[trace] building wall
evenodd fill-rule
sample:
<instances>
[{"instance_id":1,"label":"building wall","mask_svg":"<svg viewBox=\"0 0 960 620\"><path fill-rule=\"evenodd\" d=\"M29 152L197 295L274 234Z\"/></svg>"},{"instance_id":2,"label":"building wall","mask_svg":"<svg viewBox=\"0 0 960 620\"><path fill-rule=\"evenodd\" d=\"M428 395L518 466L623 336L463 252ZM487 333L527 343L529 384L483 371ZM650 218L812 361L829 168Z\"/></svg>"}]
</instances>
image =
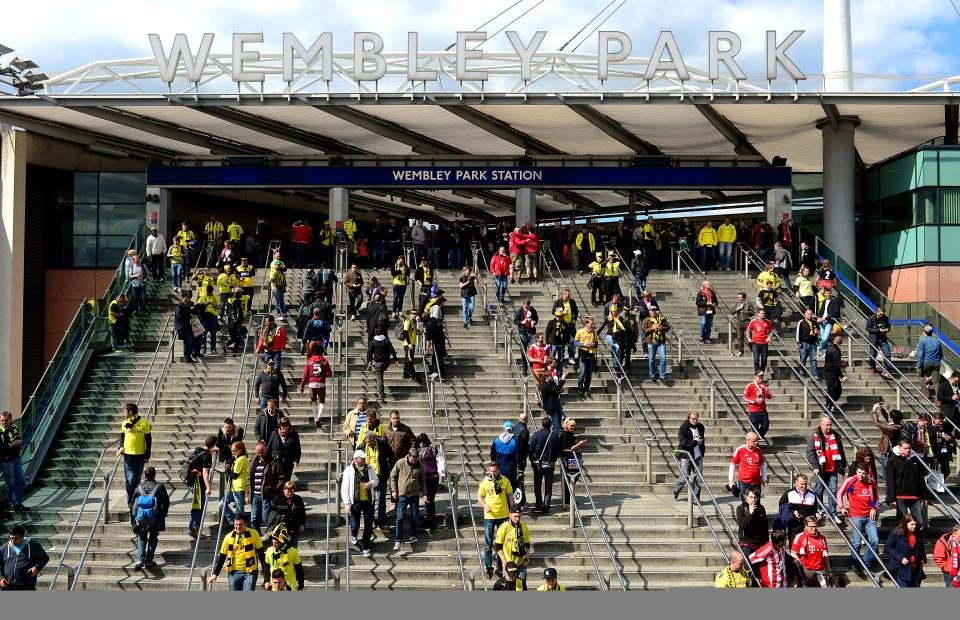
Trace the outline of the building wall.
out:
<instances>
[{"instance_id":1,"label":"building wall","mask_svg":"<svg viewBox=\"0 0 960 620\"><path fill-rule=\"evenodd\" d=\"M873 272L869 276L874 285L894 303L928 302L953 323L960 324L960 266L946 265L911 267Z\"/></svg>"},{"instance_id":2,"label":"building wall","mask_svg":"<svg viewBox=\"0 0 960 620\"><path fill-rule=\"evenodd\" d=\"M44 360L50 360L53 356L80 304L88 297L102 297L114 275L114 270L66 269L51 269L45 271L44 312Z\"/></svg>"}]
</instances>

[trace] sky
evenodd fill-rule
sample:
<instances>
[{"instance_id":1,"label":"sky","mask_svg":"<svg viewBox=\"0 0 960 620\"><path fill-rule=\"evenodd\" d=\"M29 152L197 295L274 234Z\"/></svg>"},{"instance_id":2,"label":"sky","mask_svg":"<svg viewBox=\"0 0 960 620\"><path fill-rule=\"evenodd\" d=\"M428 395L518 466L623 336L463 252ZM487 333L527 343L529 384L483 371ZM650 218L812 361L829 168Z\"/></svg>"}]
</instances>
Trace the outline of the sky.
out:
<instances>
[{"instance_id":1,"label":"sky","mask_svg":"<svg viewBox=\"0 0 960 620\"><path fill-rule=\"evenodd\" d=\"M408 31L420 31L420 49L442 49L454 42L456 30L472 31L518 0L457 1L397 0L352 0L340 1L272 0L255 3L243 0L97 0L93 2L34 0L18 17L0 22L0 43L36 61L49 76L98 60L151 57L148 33L159 33L167 47L177 32L187 33L195 50L204 31L216 33L214 52L228 52L232 32L264 32L265 40L260 51L279 51L282 33L289 30L308 43L323 31L333 31L335 51L351 51L353 31L375 31L383 36L388 51L405 51ZM708 30L731 30L741 35L744 47L738 59L747 73L760 73L764 67L765 30L777 29L781 39L796 28L807 31L790 50L790 57L808 74L821 73L823 0L671 0L667 2L628 0L601 28L628 32L634 41L633 55L648 56L661 29L673 30L689 66L706 68ZM960 38L960 18L949 0L852 0L854 72L874 76L924 76L920 82L960 74L960 58L950 45ZM610 0L523 0L484 28L492 38L483 49L510 49L505 34L491 36L518 16L508 29L517 30L524 42L529 41L537 29L549 31L541 50L558 49L607 5ZM594 32L577 51L596 52L597 36ZM596 25L596 21L566 49L572 49ZM889 81L892 91L908 81ZM622 1L615 0L608 13Z\"/></svg>"}]
</instances>

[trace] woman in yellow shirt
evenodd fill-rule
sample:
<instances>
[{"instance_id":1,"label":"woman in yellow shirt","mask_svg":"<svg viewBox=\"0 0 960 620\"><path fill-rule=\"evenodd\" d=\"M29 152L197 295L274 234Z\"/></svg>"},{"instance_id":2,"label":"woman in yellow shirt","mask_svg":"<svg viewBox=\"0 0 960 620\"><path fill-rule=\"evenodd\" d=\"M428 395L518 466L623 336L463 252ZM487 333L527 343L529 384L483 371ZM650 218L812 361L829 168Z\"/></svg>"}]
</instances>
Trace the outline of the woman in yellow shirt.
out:
<instances>
[{"instance_id":1,"label":"woman in yellow shirt","mask_svg":"<svg viewBox=\"0 0 960 620\"><path fill-rule=\"evenodd\" d=\"M229 471L230 475L229 491L221 502L221 510L227 522L233 522L235 513L230 506L232 501L236 506L236 513L244 513L246 499L250 486L250 471L249 460L245 446L242 441L236 441L231 446L231 453L234 459L233 465Z\"/></svg>"},{"instance_id":2,"label":"woman in yellow shirt","mask_svg":"<svg viewBox=\"0 0 960 620\"><path fill-rule=\"evenodd\" d=\"M175 243L170 246L168 253L168 258L170 259L171 269L175 291L180 294L184 272L184 258L182 246Z\"/></svg>"},{"instance_id":3,"label":"woman in yellow shirt","mask_svg":"<svg viewBox=\"0 0 960 620\"><path fill-rule=\"evenodd\" d=\"M596 363L597 334L594 328L594 320L589 318L584 321L584 326L576 332L574 340L579 351L578 378L578 391L581 396L591 396L590 388L592 380L592 376Z\"/></svg>"}]
</instances>

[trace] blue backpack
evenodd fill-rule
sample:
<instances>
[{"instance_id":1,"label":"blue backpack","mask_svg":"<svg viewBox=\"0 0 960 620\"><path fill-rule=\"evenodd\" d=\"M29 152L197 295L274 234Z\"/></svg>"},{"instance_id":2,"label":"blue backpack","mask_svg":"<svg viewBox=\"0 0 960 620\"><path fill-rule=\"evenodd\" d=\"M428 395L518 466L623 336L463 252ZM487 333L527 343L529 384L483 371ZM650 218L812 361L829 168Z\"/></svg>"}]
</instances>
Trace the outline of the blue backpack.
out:
<instances>
[{"instance_id":1,"label":"blue backpack","mask_svg":"<svg viewBox=\"0 0 960 620\"><path fill-rule=\"evenodd\" d=\"M133 528L136 533L143 535L147 534L157 521L157 502L156 497L152 494L146 494L141 486L141 493L134 505L134 523Z\"/></svg>"}]
</instances>

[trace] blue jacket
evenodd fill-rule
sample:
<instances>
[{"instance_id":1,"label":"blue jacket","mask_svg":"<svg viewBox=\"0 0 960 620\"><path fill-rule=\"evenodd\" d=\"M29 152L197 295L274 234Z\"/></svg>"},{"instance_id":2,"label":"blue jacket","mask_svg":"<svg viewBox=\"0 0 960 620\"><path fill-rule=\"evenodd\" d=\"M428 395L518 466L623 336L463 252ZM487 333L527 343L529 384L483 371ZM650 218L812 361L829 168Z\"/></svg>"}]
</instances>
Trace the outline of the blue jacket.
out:
<instances>
[{"instance_id":1,"label":"blue jacket","mask_svg":"<svg viewBox=\"0 0 960 620\"><path fill-rule=\"evenodd\" d=\"M897 580L900 586L919 587L925 575L920 563L927 560L922 534L916 532L916 546L911 549L906 535L899 535L894 528L890 533L886 542L885 551L890 558L887 564L887 569ZM916 570L911 570L911 564L903 565L901 562L902 558L914 556L916 561Z\"/></svg>"},{"instance_id":2,"label":"blue jacket","mask_svg":"<svg viewBox=\"0 0 960 620\"><path fill-rule=\"evenodd\" d=\"M490 452L491 460L496 461L500 466L501 474L509 478L515 477L518 467L518 461L521 457L521 453L518 447L518 442L515 436L511 433L506 443L503 438L505 434L501 434L493 441Z\"/></svg>"},{"instance_id":3,"label":"blue jacket","mask_svg":"<svg viewBox=\"0 0 960 620\"><path fill-rule=\"evenodd\" d=\"M918 369L925 365L940 365L942 358L942 347L939 339L933 336L923 336L919 342L917 350L917 367Z\"/></svg>"},{"instance_id":4,"label":"blue jacket","mask_svg":"<svg viewBox=\"0 0 960 620\"><path fill-rule=\"evenodd\" d=\"M322 341L325 345L328 344L331 331L330 326L322 319L313 318L308 322L304 330L303 340L308 342L315 341Z\"/></svg>"}]
</instances>

